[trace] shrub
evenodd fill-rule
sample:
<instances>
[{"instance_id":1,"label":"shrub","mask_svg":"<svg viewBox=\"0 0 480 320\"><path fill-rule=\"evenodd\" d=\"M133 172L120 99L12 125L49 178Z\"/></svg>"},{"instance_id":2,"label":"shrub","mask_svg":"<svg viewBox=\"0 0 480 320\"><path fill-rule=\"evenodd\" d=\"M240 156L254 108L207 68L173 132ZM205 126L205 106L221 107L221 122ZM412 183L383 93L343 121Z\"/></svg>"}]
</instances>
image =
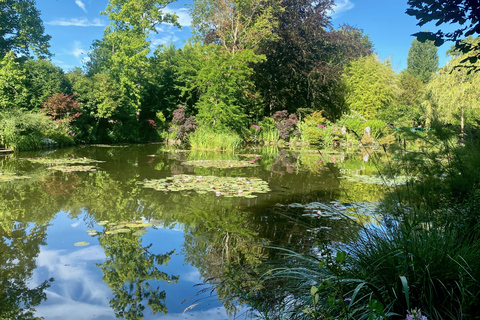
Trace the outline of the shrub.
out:
<instances>
[{"instance_id":1,"label":"shrub","mask_svg":"<svg viewBox=\"0 0 480 320\"><path fill-rule=\"evenodd\" d=\"M282 111L278 111L273 115L273 119L274 119L276 123L275 125L279 133L280 139L287 140L291 137L299 135L299 131L296 127L298 122L298 119L295 114L288 115L287 109Z\"/></svg>"},{"instance_id":2,"label":"shrub","mask_svg":"<svg viewBox=\"0 0 480 320\"><path fill-rule=\"evenodd\" d=\"M68 124L54 122L43 114L18 111L14 111L7 113L3 113L0 118L0 143L12 150L18 151L35 150L50 145L72 145L74 142L74 134L71 128Z\"/></svg>"},{"instance_id":3,"label":"shrub","mask_svg":"<svg viewBox=\"0 0 480 320\"><path fill-rule=\"evenodd\" d=\"M46 100L43 104L43 108L41 111L48 115L51 119L58 122L63 121L73 122L81 115L80 110L80 103L74 99L74 95L58 94L54 94Z\"/></svg>"}]
</instances>

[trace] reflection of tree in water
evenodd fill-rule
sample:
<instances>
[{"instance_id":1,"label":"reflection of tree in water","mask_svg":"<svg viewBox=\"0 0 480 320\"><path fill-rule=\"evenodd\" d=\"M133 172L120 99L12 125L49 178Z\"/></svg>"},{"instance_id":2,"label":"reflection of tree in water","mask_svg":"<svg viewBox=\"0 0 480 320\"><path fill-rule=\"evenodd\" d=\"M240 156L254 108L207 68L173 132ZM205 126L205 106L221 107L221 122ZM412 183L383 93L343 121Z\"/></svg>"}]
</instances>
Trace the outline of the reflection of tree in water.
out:
<instances>
[{"instance_id":1,"label":"reflection of tree in water","mask_svg":"<svg viewBox=\"0 0 480 320\"><path fill-rule=\"evenodd\" d=\"M27 224L16 223L10 225L9 229L4 229L6 224L2 223L0 227L0 319L41 319L34 316L34 307L40 304L46 297L45 289L49 287L53 279L44 282L37 287L31 288L27 285L28 280L32 277L32 273L36 266L36 258L40 251L40 245L45 245L46 229L47 225L36 225L32 228Z\"/></svg>"},{"instance_id":2,"label":"reflection of tree in water","mask_svg":"<svg viewBox=\"0 0 480 320\"><path fill-rule=\"evenodd\" d=\"M207 207L206 211L198 208L190 210L192 222L187 224L191 226L185 233L184 250L186 262L196 267L203 278L210 279L215 288L217 296L222 302L228 313L232 314L236 312L236 304L244 302L238 299L238 290L257 287L259 274L257 267L265 258L265 250L259 243L261 242L249 218L247 213L235 209Z\"/></svg>"},{"instance_id":3,"label":"reflection of tree in water","mask_svg":"<svg viewBox=\"0 0 480 320\"><path fill-rule=\"evenodd\" d=\"M103 272L103 281L106 282L113 291L113 297L110 304L118 318L131 319L142 319L147 304L154 314L161 313L166 314L168 311L165 305L166 293L150 281L163 281L169 283L177 283L179 276L171 276L159 270L158 267L168 263L174 251L169 252L165 254L155 254L148 251L151 246L143 247L138 235L129 234L104 235L99 238L100 245L104 248L106 257L105 263L97 264Z\"/></svg>"}]
</instances>

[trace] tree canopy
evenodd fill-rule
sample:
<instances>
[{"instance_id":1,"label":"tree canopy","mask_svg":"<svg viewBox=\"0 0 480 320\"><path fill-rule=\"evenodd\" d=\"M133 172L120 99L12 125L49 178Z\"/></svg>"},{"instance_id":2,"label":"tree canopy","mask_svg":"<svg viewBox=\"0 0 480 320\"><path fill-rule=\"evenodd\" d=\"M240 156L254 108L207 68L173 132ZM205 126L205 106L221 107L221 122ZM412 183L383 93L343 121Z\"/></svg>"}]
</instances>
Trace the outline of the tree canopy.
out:
<instances>
[{"instance_id":1,"label":"tree canopy","mask_svg":"<svg viewBox=\"0 0 480 320\"><path fill-rule=\"evenodd\" d=\"M428 82L432 74L436 72L438 68L438 58L437 49L432 41L426 41L422 43L416 39L414 39L409 50L407 60L407 67L406 72L418 78L424 83Z\"/></svg>"},{"instance_id":2,"label":"tree canopy","mask_svg":"<svg viewBox=\"0 0 480 320\"><path fill-rule=\"evenodd\" d=\"M48 51L50 36L45 34L43 23L40 17L40 12L36 9L34 0L2 0L0 3L0 58L10 51L16 52L15 54L23 56L31 56L31 52L40 57L48 57L52 54Z\"/></svg>"}]
</instances>

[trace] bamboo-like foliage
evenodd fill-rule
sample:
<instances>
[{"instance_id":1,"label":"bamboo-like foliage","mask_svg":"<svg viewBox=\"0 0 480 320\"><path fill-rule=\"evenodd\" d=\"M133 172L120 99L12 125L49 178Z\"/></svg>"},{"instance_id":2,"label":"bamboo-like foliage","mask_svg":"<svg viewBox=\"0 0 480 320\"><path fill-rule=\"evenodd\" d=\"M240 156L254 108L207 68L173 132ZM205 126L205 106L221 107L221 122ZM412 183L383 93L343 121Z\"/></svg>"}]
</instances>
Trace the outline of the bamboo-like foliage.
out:
<instances>
[{"instance_id":1,"label":"bamboo-like foliage","mask_svg":"<svg viewBox=\"0 0 480 320\"><path fill-rule=\"evenodd\" d=\"M426 87L427 100L425 104L428 114L429 121L437 120L447 124L460 125L462 133L466 125L476 125L476 120L480 115L480 72L469 73L470 67L480 67L480 62L473 63L467 62L460 68L461 61L477 54L474 52L459 55L458 52L452 52L454 56L432 79Z\"/></svg>"}]
</instances>

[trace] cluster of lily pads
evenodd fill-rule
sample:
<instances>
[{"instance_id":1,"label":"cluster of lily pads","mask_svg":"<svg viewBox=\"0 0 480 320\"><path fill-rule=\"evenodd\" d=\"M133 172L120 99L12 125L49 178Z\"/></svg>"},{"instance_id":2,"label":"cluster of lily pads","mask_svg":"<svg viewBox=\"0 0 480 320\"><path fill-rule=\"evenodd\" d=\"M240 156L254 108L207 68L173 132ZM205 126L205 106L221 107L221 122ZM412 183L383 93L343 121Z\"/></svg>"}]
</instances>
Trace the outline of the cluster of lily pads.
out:
<instances>
[{"instance_id":1,"label":"cluster of lily pads","mask_svg":"<svg viewBox=\"0 0 480 320\"><path fill-rule=\"evenodd\" d=\"M190 165L198 167L213 168L229 168L250 167L254 167L258 165L254 162L257 160L253 159L249 161L231 160L192 160L183 162L184 165Z\"/></svg>"},{"instance_id":2,"label":"cluster of lily pads","mask_svg":"<svg viewBox=\"0 0 480 320\"><path fill-rule=\"evenodd\" d=\"M80 164L101 163L105 162L106 161L101 161L90 159L85 157L81 157L75 158L77 157L72 157L56 159L41 157L39 158L22 158L25 160L29 161L33 163L38 163L47 165L52 166L65 165Z\"/></svg>"},{"instance_id":3,"label":"cluster of lily pads","mask_svg":"<svg viewBox=\"0 0 480 320\"><path fill-rule=\"evenodd\" d=\"M64 172L90 172L95 171L99 168L95 166L85 166L79 165L77 166L57 166L49 167L48 169Z\"/></svg>"},{"instance_id":4,"label":"cluster of lily pads","mask_svg":"<svg viewBox=\"0 0 480 320\"><path fill-rule=\"evenodd\" d=\"M4 173L0 172L0 182L4 182L16 180L23 179L27 179L31 177L27 176L19 176L14 173Z\"/></svg>"},{"instance_id":5,"label":"cluster of lily pads","mask_svg":"<svg viewBox=\"0 0 480 320\"><path fill-rule=\"evenodd\" d=\"M257 178L231 177L201 176L181 175L177 175L164 179L158 179L146 180L138 183L143 185L144 187L166 192L173 191L179 191L188 190L195 191L199 194L205 194L209 192L214 192L216 196L254 198L257 196L252 193L267 193L271 191L267 182Z\"/></svg>"},{"instance_id":6,"label":"cluster of lily pads","mask_svg":"<svg viewBox=\"0 0 480 320\"><path fill-rule=\"evenodd\" d=\"M46 157L36 158L25 158L23 159L33 163L37 163L44 164L50 167L49 169L64 172L90 172L95 171L99 168L95 166L88 166L85 164L98 163L102 163L106 161L100 161L83 157L77 157L72 156L72 157L58 159L44 158Z\"/></svg>"},{"instance_id":7,"label":"cluster of lily pads","mask_svg":"<svg viewBox=\"0 0 480 320\"><path fill-rule=\"evenodd\" d=\"M314 202L306 204L293 203L286 205L279 205L282 206L286 206L292 208L303 208L304 212L303 216L314 218L327 218L331 220L340 220L343 218L356 218L361 215L375 215L375 211L378 204L374 203L363 203L343 204L338 201L331 201L330 203L326 203Z\"/></svg>"},{"instance_id":8,"label":"cluster of lily pads","mask_svg":"<svg viewBox=\"0 0 480 320\"><path fill-rule=\"evenodd\" d=\"M412 179L405 176L397 176L393 179L394 178L389 178L385 176L381 177L382 176L366 175L359 175L355 174L352 175L341 177L347 180L366 184L370 184L385 185L391 187L402 185L406 185L405 184Z\"/></svg>"}]
</instances>

